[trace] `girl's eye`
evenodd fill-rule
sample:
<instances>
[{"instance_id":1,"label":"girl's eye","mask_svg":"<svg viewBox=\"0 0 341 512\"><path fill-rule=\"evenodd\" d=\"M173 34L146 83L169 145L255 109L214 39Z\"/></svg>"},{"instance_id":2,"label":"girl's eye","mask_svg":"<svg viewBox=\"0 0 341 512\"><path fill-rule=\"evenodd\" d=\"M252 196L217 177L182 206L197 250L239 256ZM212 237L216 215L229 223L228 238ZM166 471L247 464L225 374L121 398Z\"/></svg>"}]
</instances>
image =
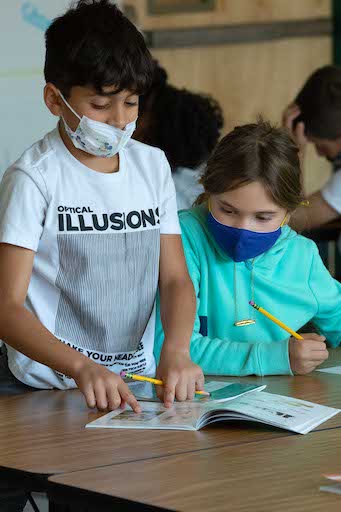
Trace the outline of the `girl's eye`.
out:
<instances>
[{"instance_id":1,"label":"girl's eye","mask_svg":"<svg viewBox=\"0 0 341 512\"><path fill-rule=\"evenodd\" d=\"M268 222L272 220L272 218L271 217L267 217L259 216L255 218L257 219L257 220L261 222Z\"/></svg>"},{"instance_id":2,"label":"girl's eye","mask_svg":"<svg viewBox=\"0 0 341 512\"><path fill-rule=\"evenodd\" d=\"M130 107L133 107L138 106L138 102L126 102L126 105Z\"/></svg>"},{"instance_id":3,"label":"girl's eye","mask_svg":"<svg viewBox=\"0 0 341 512\"><path fill-rule=\"evenodd\" d=\"M222 209L222 212L228 215L232 215L234 212L231 210Z\"/></svg>"}]
</instances>

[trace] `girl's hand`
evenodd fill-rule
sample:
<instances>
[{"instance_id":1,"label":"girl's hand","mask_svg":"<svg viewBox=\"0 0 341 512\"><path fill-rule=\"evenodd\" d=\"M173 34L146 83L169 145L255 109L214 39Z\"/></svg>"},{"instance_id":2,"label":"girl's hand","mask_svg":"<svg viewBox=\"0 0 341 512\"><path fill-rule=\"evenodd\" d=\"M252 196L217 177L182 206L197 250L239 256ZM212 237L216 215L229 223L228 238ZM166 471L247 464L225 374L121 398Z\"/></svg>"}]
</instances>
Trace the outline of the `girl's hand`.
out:
<instances>
[{"instance_id":1,"label":"girl's hand","mask_svg":"<svg viewBox=\"0 0 341 512\"><path fill-rule=\"evenodd\" d=\"M108 410L114 410L120 407L124 408L126 403L137 413L141 412L142 410L135 397L130 390L127 384L116 374L110 371L96 362L86 359L82 363L77 369L72 376L83 394L86 400L88 407L92 408L97 407L99 411Z\"/></svg>"},{"instance_id":2,"label":"girl's hand","mask_svg":"<svg viewBox=\"0 0 341 512\"><path fill-rule=\"evenodd\" d=\"M310 334L302 334L304 340L298 340L294 338L290 338L289 343L289 355L291 368L294 374L302 375L310 373L312 371L324 361L328 358L328 351L325 342L326 337L318 335L314 333Z\"/></svg>"},{"instance_id":3,"label":"girl's hand","mask_svg":"<svg viewBox=\"0 0 341 512\"><path fill-rule=\"evenodd\" d=\"M166 407L171 407L176 396L177 401L193 400L196 390L204 390L204 376L200 367L192 362L188 351L181 351L177 350L163 349L161 354L160 361L156 374L156 378L160 379L164 382L164 386L156 386L158 397L163 400Z\"/></svg>"}]
</instances>

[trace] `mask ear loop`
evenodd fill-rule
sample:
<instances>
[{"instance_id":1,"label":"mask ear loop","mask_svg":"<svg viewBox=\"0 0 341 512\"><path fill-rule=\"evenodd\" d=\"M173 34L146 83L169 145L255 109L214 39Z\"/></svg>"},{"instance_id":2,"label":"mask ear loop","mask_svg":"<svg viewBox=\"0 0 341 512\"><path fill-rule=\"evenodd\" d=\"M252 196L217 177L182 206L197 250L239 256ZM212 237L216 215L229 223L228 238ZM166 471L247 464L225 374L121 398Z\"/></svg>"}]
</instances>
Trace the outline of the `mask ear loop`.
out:
<instances>
[{"instance_id":1,"label":"mask ear loop","mask_svg":"<svg viewBox=\"0 0 341 512\"><path fill-rule=\"evenodd\" d=\"M62 91L58 91L60 96L65 104L77 118L81 121L82 118L79 116L67 101L64 97L62 93L60 92Z\"/></svg>"},{"instance_id":2,"label":"mask ear loop","mask_svg":"<svg viewBox=\"0 0 341 512\"><path fill-rule=\"evenodd\" d=\"M288 215L289 214L286 214L281 224L280 223L280 228L281 228L285 225Z\"/></svg>"},{"instance_id":3,"label":"mask ear loop","mask_svg":"<svg viewBox=\"0 0 341 512\"><path fill-rule=\"evenodd\" d=\"M300 206L304 206L306 207L310 205L308 204L310 204L308 200L305 200L300 203ZM283 227L286 222L288 215L289 214L286 214L280 226L281 227Z\"/></svg>"}]
</instances>

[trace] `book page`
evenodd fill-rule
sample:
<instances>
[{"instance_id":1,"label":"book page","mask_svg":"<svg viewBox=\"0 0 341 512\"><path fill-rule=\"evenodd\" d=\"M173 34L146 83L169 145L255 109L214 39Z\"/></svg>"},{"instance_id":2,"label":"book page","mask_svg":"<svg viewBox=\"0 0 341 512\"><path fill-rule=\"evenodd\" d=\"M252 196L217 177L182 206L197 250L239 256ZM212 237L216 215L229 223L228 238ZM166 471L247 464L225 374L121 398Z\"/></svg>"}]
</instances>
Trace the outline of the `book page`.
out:
<instances>
[{"instance_id":1,"label":"book page","mask_svg":"<svg viewBox=\"0 0 341 512\"><path fill-rule=\"evenodd\" d=\"M124 410L120 409L113 411L86 425L86 427L95 428L106 428L163 429L190 430L196 430L199 417L205 412L204 406L198 403L188 402L183 402L175 404L172 408L165 408L162 403L150 402L142 405L143 409L139 415L130 409Z\"/></svg>"},{"instance_id":2,"label":"book page","mask_svg":"<svg viewBox=\"0 0 341 512\"><path fill-rule=\"evenodd\" d=\"M335 366L337 367L332 367L315 370L316 371L321 372L334 374L341 375L341 366Z\"/></svg>"},{"instance_id":3,"label":"book page","mask_svg":"<svg viewBox=\"0 0 341 512\"><path fill-rule=\"evenodd\" d=\"M306 433L336 414L341 411L336 409L289 397L262 392L260 393L252 393L237 399L232 402L225 404L220 404L218 413L221 414L223 408L226 412L226 416L228 420L228 411L238 412L244 415L261 421L265 423L301 433ZM213 410L212 404L210 409Z\"/></svg>"}]
</instances>

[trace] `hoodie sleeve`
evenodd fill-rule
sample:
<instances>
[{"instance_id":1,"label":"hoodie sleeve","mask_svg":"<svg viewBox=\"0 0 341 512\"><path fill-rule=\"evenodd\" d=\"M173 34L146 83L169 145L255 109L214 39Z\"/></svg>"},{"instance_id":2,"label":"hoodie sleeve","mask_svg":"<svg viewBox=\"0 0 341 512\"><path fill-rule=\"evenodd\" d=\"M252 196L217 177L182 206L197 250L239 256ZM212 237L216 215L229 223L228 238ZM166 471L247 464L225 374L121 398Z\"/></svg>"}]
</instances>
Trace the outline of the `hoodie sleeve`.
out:
<instances>
[{"instance_id":1,"label":"hoodie sleeve","mask_svg":"<svg viewBox=\"0 0 341 512\"><path fill-rule=\"evenodd\" d=\"M309 285L317 303L317 313L312 320L318 329L326 338L329 345L333 347L339 346L341 341L341 284L333 278L324 265L315 244L313 244L313 256L309 279Z\"/></svg>"},{"instance_id":2,"label":"hoodie sleeve","mask_svg":"<svg viewBox=\"0 0 341 512\"><path fill-rule=\"evenodd\" d=\"M190 352L192 360L201 367L205 375L228 375L235 376L258 375L292 374L289 361L288 344L289 338L279 342L266 343L236 342L225 339L213 338L200 334L200 323L199 312L200 302L199 298L200 278L200 267L192 238L186 234L186 227L182 224L182 238L188 269L195 289L197 304L196 317L190 347ZM162 325L158 311L154 354L157 360L160 356L163 340Z\"/></svg>"}]
</instances>

